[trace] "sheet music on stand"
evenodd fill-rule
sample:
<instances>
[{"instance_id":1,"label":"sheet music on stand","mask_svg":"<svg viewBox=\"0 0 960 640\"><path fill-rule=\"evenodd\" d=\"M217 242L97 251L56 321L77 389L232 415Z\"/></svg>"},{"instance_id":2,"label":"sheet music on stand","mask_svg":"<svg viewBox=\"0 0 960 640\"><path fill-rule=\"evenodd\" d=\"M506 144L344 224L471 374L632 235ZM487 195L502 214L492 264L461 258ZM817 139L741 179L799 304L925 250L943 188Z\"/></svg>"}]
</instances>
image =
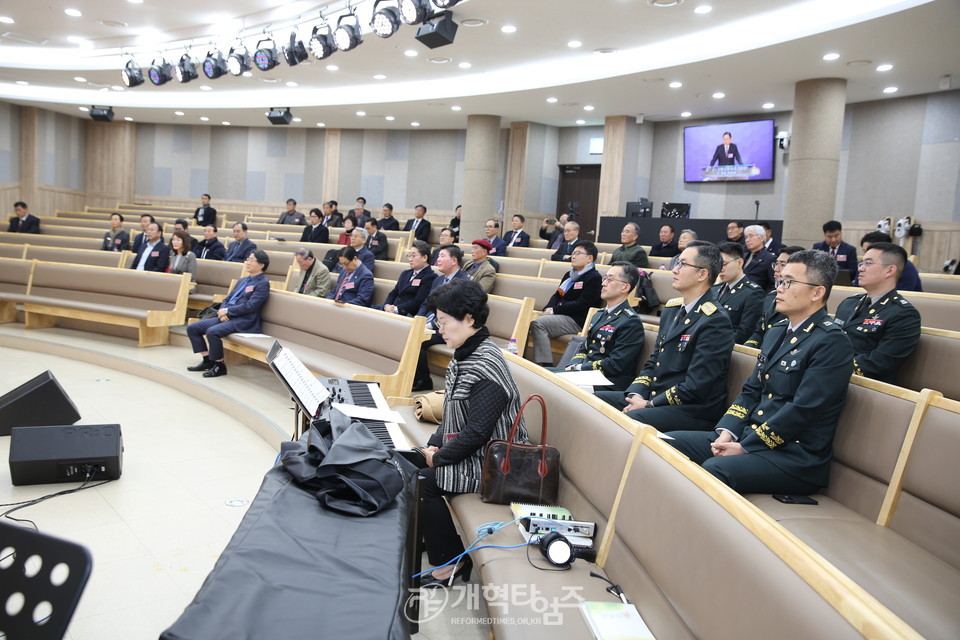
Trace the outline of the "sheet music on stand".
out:
<instances>
[{"instance_id":1,"label":"sheet music on stand","mask_svg":"<svg viewBox=\"0 0 960 640\"><path fill-rule=\"evenodd\" d=\"M266 355L266 361L277 376L288 390L303 412L312 419L316 418L323 403L330 396L329 392L290 349L283 346L276 340Z\"/></svg>"}]
</instances>

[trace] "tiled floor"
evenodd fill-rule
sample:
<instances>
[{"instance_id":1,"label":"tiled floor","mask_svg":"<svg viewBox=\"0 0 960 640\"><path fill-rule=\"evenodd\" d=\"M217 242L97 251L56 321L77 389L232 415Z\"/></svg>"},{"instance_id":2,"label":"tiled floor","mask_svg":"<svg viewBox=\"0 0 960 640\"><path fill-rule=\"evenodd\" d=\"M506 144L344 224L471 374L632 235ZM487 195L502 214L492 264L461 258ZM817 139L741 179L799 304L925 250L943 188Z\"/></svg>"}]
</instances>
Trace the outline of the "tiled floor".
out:
<instances>
[{"instance_id":1,"label":"tiled floor","mask_svg":"<svg viewBox=\"0 0 960 640\"><path fill-rule=\"evenodd\" d=\"M81 411L81 424L120 423L124 441L123 475L120 480L75 494L58 497L13 514L33 520L42 531L84 544L93 554L94 569L66 637L75 640L127 640L154 639L177 618L198 589L245 512L245 507L226 506L229 499L253 499L265 471L275 463L278 444L292 424L290 402L269 370L255 366L232 366L229 376L208 381L183 369L196 358L183 347L174 346L139 349L130 340L59 329L25 333L18 325L2 325L0 333L0 375L0 392L5 392L49 368ZM418 639L488 638L489 627L472 619L486 617L485 607L463 602L458 606L448 605L421 626ZM70 487L66 484L13 487L7 465L0 463L0 504L28 499ZM205 397L222 401L222 394L234 398L245 421L259 424L254 428L228 416ZM0 438L0 457L7 459L11 438Z\"/></svg>"}]
</instances>

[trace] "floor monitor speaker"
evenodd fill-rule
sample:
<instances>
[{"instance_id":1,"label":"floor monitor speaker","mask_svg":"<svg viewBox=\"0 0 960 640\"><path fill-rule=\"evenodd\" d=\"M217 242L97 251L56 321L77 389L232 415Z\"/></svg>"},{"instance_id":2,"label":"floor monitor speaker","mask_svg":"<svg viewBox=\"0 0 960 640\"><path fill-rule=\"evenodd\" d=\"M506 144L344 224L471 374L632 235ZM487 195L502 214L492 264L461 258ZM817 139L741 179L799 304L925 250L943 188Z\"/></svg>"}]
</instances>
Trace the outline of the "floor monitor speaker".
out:
<instances>
[{"instance_id":1,"label":"floor monitor speaker","mask_svg":"<svg viewBox=\"0 0 960 640\"><path fill-rule=\"evenodd\" d=\"M81 419L76 407L51 372L48 370L0 397L0 436L10 435L12 428L17 427L72 424Z\"/></svg>"},{"instance_id":2,"label":"floor monitor speaker","mask_svg":"<svg viewBox=\"0 0 960 640\"><path fill-rule=\"evenodd\" d=\"M94 480L117 479L121 476L123 446L120 424L100 424L96 425L67 425L24 427L17 427L12 430L9 457L10 474L13 485L41 484L64 482L81 482L87 479Z\"/></svg>"}]
</instances>

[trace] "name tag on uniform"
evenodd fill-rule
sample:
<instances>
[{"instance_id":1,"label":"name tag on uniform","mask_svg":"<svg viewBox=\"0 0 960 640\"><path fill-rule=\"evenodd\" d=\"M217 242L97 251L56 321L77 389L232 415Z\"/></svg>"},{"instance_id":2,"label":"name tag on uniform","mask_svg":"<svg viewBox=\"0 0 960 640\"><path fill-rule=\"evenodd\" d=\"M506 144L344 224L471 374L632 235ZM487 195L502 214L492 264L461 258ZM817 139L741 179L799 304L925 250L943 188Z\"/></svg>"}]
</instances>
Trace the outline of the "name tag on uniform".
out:
<instances>
[{"instance_id":1,"label":"name tag on uniform","mask_svg":"<svg viewBox=\"0 0 960 640\"><path fill-rule=\"evenodd\" d=\"M373 240L372 243L373 246L378 246L378 244L379 244L377 240Z\"/></svg>"},{"instance_id":2,"label":"name tag on uniform","mask_svg":"<svg viewBox=\"0 0 960 640\"><path fill-rule=\"evenodd\" d=\"M421 281L420 279L415 279L411 281L410 286L419 286Z\"/></svg>"},{"instance_id":3,"label":"name tag on uniform","mask_svg":"<svg viewBox=\"0 0 960 640\"><path fill-rule=\"evenodd\" d=\"M254 286L252 285L248 285L250 286L245 287L245 292L249 293L253 291L254 290Z\"/></svg>"},{"instance_id":4,"label":"name tag on uniform","mask_svg":"<svg viewBox=\"0 0 960 640\"><path fill-rule=\"evenodd\" d=\"M573 289L582 289L583 287L583 282L577 282L573 284Z\"/></svg>"},{"instance_id":5,"label":"name tag on uniform","mask_svg":"<svg viewBox=\"0 0 960 640\"><path fill-rule=\"evenodd\" d=\"M114 244L119 244L121 243L121 239L117 238L118 239L114 239Z\"/></svg>"},{"instance_id":6,"label":"name tag on uniform","mask_svg":"<svg viewBox=\"0 0 960 640\"><path fill-rule=\"evenodd\" d=\"M150 257L158 257L159 255L159 251L152 251L150 255L152 256Z\"/></svg>"},{"instance_id":7,"label":"name tag on uniform","mask_svg":"<svg viewBox=\"0 0 960 640\"><path fill-rule=\"evenodd\" d=\"M847 256L843 254L838 254L836 257L836 258L838 262L841 261L846 262L847 260Z\"/></svg>"},{"instance_id":8,"label":"name tag on uniform","mask_svg":"<svg viewBox=\"0 0 960 640\"><path fill-rule=\"evenodd\" d=\"M354 283L350 282L352 283L347 283L344 288L346 289L350 289L354 288Z\"/></svg>"}]
</instances>

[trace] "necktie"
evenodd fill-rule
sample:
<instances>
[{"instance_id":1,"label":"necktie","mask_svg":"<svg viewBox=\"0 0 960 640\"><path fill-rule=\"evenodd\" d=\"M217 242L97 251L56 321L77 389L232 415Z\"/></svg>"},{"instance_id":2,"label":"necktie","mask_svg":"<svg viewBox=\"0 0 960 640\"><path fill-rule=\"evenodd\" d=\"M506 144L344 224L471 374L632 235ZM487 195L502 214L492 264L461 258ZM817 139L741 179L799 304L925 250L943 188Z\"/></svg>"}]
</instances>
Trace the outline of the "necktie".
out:
<instances>
[{"instance_id":1,"label":"necktie","mask_svg":"<svg viewBox=\"0 0 960 640\"><path fill-rule=\"evenodd\" d=\"M836 258L837 253L836 252L836 247L831 247L830 252L831 257Z\"/></svg>"},{"instance_id":2,"label":"necktie","mask_svg":"<svg viewBox=\"0 0 960 640\"><path fill-rule=\"evenodd\" d=\"M677 317L676 325L680 325L683 321L687 314L687 310L686 306L682 306L680 311Z\"/></svg>"},{"instance_id":3,"label":"necktie","mask_svg":"<svg viewBox=\"0 0 960 640\"><path fill-rule=\"evenodd\" d=\"M744 268L745 268L749 265L752 260L755 254L751 253L748 258L744 264Z\"/></svg>"},{"instance_id":4,"label":"necktie","mask_svg":"<svg viewBox=\"0 0 960 640\"><path fill-rule=\"evenodd\" d=\"M204 259L209 249L209 245L205 245L202 250L200 258Z\"/></svg>"},{"instance_id":5,"label":"necktie","mask_svg":"<svg viewBox=\"0 0 960 640\"><path fill-rule=\"evenodd\" d=\"M729 287L728 284L724 283L721 287L718 298L718 301L723 301L723 300L729 291Z\"/></svg>"},{"instance_id":6,"label":"necktie","mask_svg":"<svg viewBox=\"0 0 960 640\"><path fill-rule=\"evenodd\" d=\"M245 278L239 281L233 293L230 298L226 303L227 308L238 299L240 295L244 290L250 278Z\"/></svg>"},{"instance_id":7,"label":"necktie","mask_svg":"<svg viewBox=\"0 0 960 640\"><path fill-rule=\"evenodd\" d=\"M420 219L419 218L415 218L412 226L412 230L416 231L417 228L420 221Z\"/></svg>"},{"instance_id":8,"label":"necktie","mask_svg":"<svg viewBox=\"0 0 960 640\"><path fill-rule=\"evenodd\" d=\"M562 234L558 234L553 243L551 244L550 249L554 250L558 249L561 243L562 239Z\"/></svg>"},{"instance_id":9,"label":"necktie","mask_svg":"<svg viewBox=\"0 0 960 640\"><path fill-rule=\"evenodd\" d=\"M341 295L346 285L352 277L352 273L351 273L346 275L346 276L341 283L337 291L335 298L336 301L340 301Z\"/></svg>"}]
</instances>

